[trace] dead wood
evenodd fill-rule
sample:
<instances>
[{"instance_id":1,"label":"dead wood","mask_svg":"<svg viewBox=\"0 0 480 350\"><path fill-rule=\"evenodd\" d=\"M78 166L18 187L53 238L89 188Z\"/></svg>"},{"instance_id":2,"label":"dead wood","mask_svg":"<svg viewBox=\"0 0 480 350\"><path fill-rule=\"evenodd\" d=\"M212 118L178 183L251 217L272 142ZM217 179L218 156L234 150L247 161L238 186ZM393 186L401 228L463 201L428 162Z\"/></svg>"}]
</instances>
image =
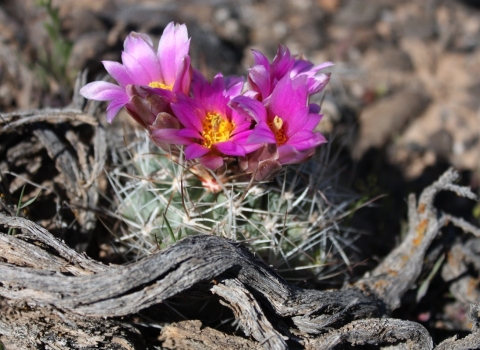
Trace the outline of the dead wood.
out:
<instances>
[{"instance_id":1,"label":"dead wood","mask_svg":"<svg viewBox=\"0 0 480 350\"><path fill-rule=\"evenodd\" d=\"M36 110L21 112L15 112L3 114L0 114L0 134L11 132L17 128L29 124L40 122L44 122L53 124L64 123L64 122L83 123L94 126L98 125L98 120L91 115L80 110L74 109L44 109L40 110Z\"/></svg>"},{"instance_id":2,"label":"dead wood","mask_svg":"<svg viewBox=\"0 0 480 350\"><path fill-rule=\"evenodd\" d=\"M110 350L122 350L145 349L146 345L141 336L140 332L133 326L114 320L81 317L71 314L66 314L54 309L38 308L32 309L25 306L21 307L8 305L5 301L0 299L0 305L2 312L2 317L0 321L0 339L7 349L31 349L46 348L59 350L80 349L90 348Z\"/></svg>"},{"instance_id":3,"label":"dead wood","mask_svg":"<svg viewBox=\"0 0 480 350\"><path fill-rule=\"evenodd\" d=\"M289 284L237 242L214 236L190 236L167 249L125 266L105 266L73 251L43 228L26 219L0 214L0 224L20 229L22 234L15 237L2 235L0 242L2 256L0 264L0 295L6 299L41 313L45 310L52 310L68 317L95 323L98 319L98 329L102 330L112 317L133 315L146 308L176 296L196 298L195 286L201 289L207 284L207 292L218 295L223 303L232 309L244 333L254 339L260 347L271 349L285 349L293 346L297 347L333 349L346 344L389 344L399 349L433 349L432 340L423 326L414 322L387 318L389 311L399 306L400 298L417 281L427 249L442 227L449 221L477 235L478 229L447 214L437 212L432 203L435 195L442 190L454 190L458 195L475 198L469 189L453 184L458 175L451 169L422 193L417 204L413 195L409 200L409 230L403 243L396 249L374 270L352 286L339 290L322 291L302 289ZM174 333L162 332L161 340L172 347L185 348L190 344L207 344L202 336L209 333L199 329L186 341L180 329L178 347L172 343ZM438 349L444 349L452 344L463 350L462 344L476 344L478 337L476 332L463 339L451 339L439 345ZM51 344L44 338L26 333L17 342L40 340L41 344ZM21 334L9 331L3 323L0 330L12 343ZM89 333L84 329L90 329L89 323L77 328L78 345ZM475 323L479 319L475 307L470 315ZM237 337L225 336L224 342L235 342ZM46 323L40 333L48 331Z\"/></svg>"},{"instance_id":4,"label":"dead wood","mask_svg":"<svg viewBox=\"0 0 480 350\"><path fill-rule=\"evenodd\" d=\"M455 185L454 181L458 180L458 174L451 168L446 172L433 184L423 191L417 203L414 195L409 195L408 210L408 232L402 243L395 249L371 272L355 284L359 289L375 293L385 304L391 310L396 309L400 304L400 299L408 289L410 289L417 279L422 269L424 256L431 243L437 236L443 226L450 222L468 232L479 236L480 230L472 225L465 222L448 214L439 212L434 208L433 203L436 194L443 190L454 191L460 196L476 200L476 195L468 188Z\"/></svg>"},{"instance_id":5,"label":"dead wood","mask_svg":"<svg viewBox=\"0 0 480 350\"><path fill-rule=\"evenodd\" d=\"M8 201L9 193L20 189L27 184L35 186L35 193L26 193L27 197L33 197L41 188L45 197L52 193L55 197L56 212L50 221L43 217L43 224L51 229L55 227L71 227L74 219L75 234L71 236L77 250L85 252L92 233L96 229L97 217L93 210L98 208L100 180L107 157L107 142L104 129L94 116L98 104L90 105L88 111L83 111L85 100L79 94L79 89L86 83L86 73L78 76L72 106L64 109L46 109L5 114L0 114L0 135L6 141L0 148L0 154L5 154L5 159L0 159L0 169L11 177L16 184L2 190ZM59 174L45 179L44 168L51 169L55 167ZM6 178L0 173L0 180ZM64 209L67 202L68 210Z\"/></svg>"},{"instance_id":6,"label":"dead wood","mask_svg":"<svg viewBox=\"0 0 480 350\"><path fill-rule=\"evenodd\" d=\"M174 323L163 328L159 338L162 342L163 349L177 349L220 350L231 349L246 350L252 350L261 349L261 346L256 342L235 336L228 335L208 327L202 328L202 323L197 320L192 321L185 321Z\"/></svg>"}]
</instances>

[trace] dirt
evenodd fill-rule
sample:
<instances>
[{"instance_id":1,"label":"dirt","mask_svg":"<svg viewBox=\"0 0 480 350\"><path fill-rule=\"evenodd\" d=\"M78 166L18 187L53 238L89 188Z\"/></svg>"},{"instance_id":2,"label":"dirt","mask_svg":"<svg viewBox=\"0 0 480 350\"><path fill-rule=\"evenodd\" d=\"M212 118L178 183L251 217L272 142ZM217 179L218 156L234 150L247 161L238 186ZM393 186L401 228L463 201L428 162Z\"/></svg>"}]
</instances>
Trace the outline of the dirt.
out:
<instances>
[{"instance_id":1,"label":"dirt","mask_svg":"<svg viewBox=\"0 0 480 350\"><path fill-rule=\"evenodd\" d=\"M5 0L0 7L0 113L49 107L70 106L75 78L79 72L88 69L87 81L105 76L101 60L119 61L124 38L132 31L149 33L156 42L170 20L186 23L192 39L192 64L205 70L210 77L220 71L226 74L243 74L252 62L251 48L261 50L272 59L279 44L285 44L296 54L301 54L315 63L333 61L335 65L329 87L322 97L324 117L319 128L325 133L345 170L340 176L341 185L370 198L383 193L386 197L359 211L345 222L363 234L356 244L355 263L362 264L351 273L351 279L358 278L366 268L373 266L398 243L405 217L405 200L409 191L418 193L451 165L462 172L462 184L470 185L477 193L480 177L480 1L429 0L417 1L372 0L368 1L344 0L153 1L145 0L56 0L52 4L59 17L59 38L54 39L44 25L53 19L39 3L29 0ZM73 202L81 203L82 194L69 194L55 164L39 144L39 138L27 129L21 141L13 134L0 134L0 170L8 180L7 191L16 204L26 178L48 188L30 208L31 218L57 233L72 245L79 244L92 256L119 261L103 248L109 233L103 228L101 238L78 242L67 235L65 225L81 230L82 221L73 223L78 217L64 207L59 211L52 208ZM434 291L430 297L415 302L415 291L407 295L398 314L404 318L420 322L443 339L442 332L467 332L471 326L464 314L469 302L478 301L478 251L465 249L467 237L458 237L458 232L449 228L442 238L455 246L461 256L447 256L442 270L431 281ZM442 194L437 201L439 207L479 225L478 207L471 201ZM64 138L70 149L81 143L90 157L95 154L94 136L87 126L72 129L83 139L74 141ZM122 135L124 128L136 128L125 112L121 113L112 127L99 118L109 134ZM25 199L33 198L38 190L28 186ZM61 54L62 42L72 48L70 54ZM454 292L445 284L453 280ZM106 189L109 185L104 181L99 187ZM441 251L431 255L437 259Z\"/></svg>"}]
</instances>

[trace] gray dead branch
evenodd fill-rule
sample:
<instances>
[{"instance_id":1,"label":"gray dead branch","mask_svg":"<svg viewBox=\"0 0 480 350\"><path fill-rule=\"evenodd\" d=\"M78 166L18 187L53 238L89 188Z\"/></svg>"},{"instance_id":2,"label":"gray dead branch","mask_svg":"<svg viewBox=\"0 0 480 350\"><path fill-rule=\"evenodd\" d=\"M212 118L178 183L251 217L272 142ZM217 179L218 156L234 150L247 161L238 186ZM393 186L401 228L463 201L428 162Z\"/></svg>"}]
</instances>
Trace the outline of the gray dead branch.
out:
<instances>
[{"instance_id":1,"label":"gray dead branch","mask_svg":"<svg viewBox=\"0 0 480 350\"><path fill-rule=\"evenodd\" d=\"M57 227L69 227L76 224L76 250L84 251L98 220L93 210L98 207L100 179L107 159L107 143L105 131L94 116L98 104L93 104L87 112L83 111L84 98L79 95L80 86L85 83L85 72L78 77L72 106L64 109L48 109L0 114L0 136L5 142L0 143L0 152L5 152L5 159L0 159L0 180L3 173L13 175L15 183L10 188L11 192L17 190L28 184L38 188L32 193L26 195L31 198L41 190L46 195L54 193L56 200L56 213L49 223L42 223L50 229ZM44 168L50 168L52 163L59 174L53 178L45 179ZM66 204L75 221L63 219L61 210ZM9 195L7 188L3 193L8 197ZM87 139L84 134L91 135Z\"/></svg>"},{"instance_id":2,"label":"gray dead branch","mask_svg":"<svg viewBox=\"0 0 480 350\"><path fill-rule=\"evenodd\" d=\"M132 324L119 322L121 316L129 317L148 307L164 302L173 297L197 298L196 287L207 295L216 294L225 305L232 309L243 331L251 340L211 330L201 329L197 323L185 323L173 324L163 329L158 339L167 348L209 348L213 337L233 348L245 348L251 345L268 349L304 348L311 349L336 349L346 345L379 344L398 349L433 349L433 342L425 328L418 323L389 318L389 311L397 307L403 294L414 285L419 275L428 246L448 221L476 235L477 229L436 210L431 203L440 190L454 190L458 195L475 198L471 190L453 184L458 175L450 170L422 193L417 203L412 195L409 201L409 231L404 240L376 269L352 286L339 290L320 291L302 289L289 284L239 243L216 236L192 236L184 239L167 249L153 254L137 262L122 266L106 266L72 250L40 226L24 218L0 214L0 224L20 230L22 234L15 236L1 235L0 294L15 312L9 312L9 318L0 322L2 341L25 348L48 346L59 349L80 348L95 339L97 348L109 348L106 343L110 342L121 349L145 349ZM439 345L437 349L453 348L457 349L476 348L480 338L476 332L462 339L450 339ZM59 343L60 332L68 332L70 339L67 343ZM474 323L478 322L478 311L475 305L470 314ZM57 323L54 315L63 319ZM26 331L34 326L36 331Z\"/></svg>"}]
</instances>

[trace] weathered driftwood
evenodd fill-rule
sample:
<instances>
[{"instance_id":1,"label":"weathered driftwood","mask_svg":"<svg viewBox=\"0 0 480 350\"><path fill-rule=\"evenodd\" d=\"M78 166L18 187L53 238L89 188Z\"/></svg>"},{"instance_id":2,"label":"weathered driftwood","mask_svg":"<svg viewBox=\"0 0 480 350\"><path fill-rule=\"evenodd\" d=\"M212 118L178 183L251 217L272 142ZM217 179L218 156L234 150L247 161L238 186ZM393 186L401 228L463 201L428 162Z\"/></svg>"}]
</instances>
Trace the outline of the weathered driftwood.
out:
<instances>
[{"instance_id":1,"label":"weathered driftwood","mask_svg":"<svg viewBox=\"0 0 480 350\"><path fill-rule=\"evenodd\" d=\"M178 323L174 323L163 328L159 340L163 341L162 347L166 349L179 349L218 350L232 349L241 350L258 350L263 348L257 343L250 340L234 336L228 335L211 328L203 328L201 322L197 320L191 321L183 321Z\"/></svg>"},{"instance_id":2,"label":"weathered driftwood","mask_svg":"<svg viewBox=\"0 0 480 350\"><path fill-rule=\"evenodd\" d=\"M30 349L45 348L46 344L51 349L83 349L87 348L104 349L130 349L144 349L146 345L139 331L134 327L118 321L101 319L90 319L70 314L65 314L58 310L43 308L32 309L27 307L10 306L4 301L0 300L0 308L2 315L0 322L0 339L8 350L13 349Z\"/></svg>"},{"instance_id":3,"label":"weathered driftwood","mask_svg":"<svg viewBox=\"0 0 480 350\"><path fill-rule=\"evenodd\" d=\"M98 187L99 174L102 174L107 156L107 145L105 131L93 115L94 109L87 112L83 111L85 100L78 94L79 88L85 84L86 74L79 75L76 83L73 104L67 109L50 109L4 114L0 114L0 138L10 139L3 147L8 144L8 148L3 150L0 142L0 153L5 152L5 163L2 170L7 168L9 174L13 175L24 184L29 183L48 192L54 192L56 197L57 215L63 203L68 203L70 210L74 213L78 228L75 235L78 250L84 250L91 235L96 226L97 218L93 210L98 207L99 194ZM55 167L58 171L60 179L50 179L50 185L42 186L34 180L43 181L44 176L41 172L43 163L53 162ZM79 125L86 126L92 132L93 136L90 141L81 141L81 132L72 127ZM49 157L38 156L44 148ZM55 182L61 183L61 192L56 189ZM18 174L10 169L17 167L22 173ZM38 164L37 166L24 167L25 163ZM98 107L98 104L91 104L90 109ZM8 195L8 187L1 193ZM69 125L62 127L61 123ZM0 159L0 166L4 159Z\"/></svg>"},{"instance_id":4,"label":"weathered driftwood","mask_svg":"<svg viewBox=\"0 0 480 350\"><path fill-rule=\"evenodd\" d=\"M449 221L475 234L480 233L473 226L435 210L432 205L433 197L441 190L452 190L463 196L474 198L470 190L453 184L457 174L450 170L423 192L417 205L411 196L409 203L409 231L403 243L388 256L376 269L352 286L340 290L322 291L301 289L289 284L237 242L214 236L194 236L183 239L167 249L125 266L105 266L73 251L42 228L27 219L0 214L0 225L21 229L23 234L14 237L1 234L0 295L5 299L41 313L57 313L67 319L82 320L62 323L63 331L68 327L73 340L66 346L58 343L58 329L54 329L45 322L36 322L37 332L29 334L22 325L21 315L0 323L0 331L8 342L35 348L37 343L62 349L77 348L91 337L96 323L101 336L116 333L108 330L113 328L122 336L114 337L125 339L126 334L132 335L122 348L141 348L145 346L135 340L131 327L109 318L136 314L141 310L175 296L196 297L195 288L218 295L223 303L232 309L244 332L256 341L258 346L270 349L284 349L288 347L333 349L344 344L390 344L399 349L433 349L432 340L424 327L414 322L387 318L389 311L399 306L399 299L415 282L418 277L427 248L445 223ZM450 339L439 345L438 349L453 348L473 348L479 341L479 335L475 332L463 339ZM192 335L176 348L188 348L189 344L209 344L207 338L213 334L189 325ZM177 331L162 332L161 339L165 345L175 348L175 336L183 337L181 328ZM247 346L243 338L225 335L225 345L238 341L238 349ZM475 307L471 313L474 323L479 319ZM109 348L102 343L108 336L96 344L101 348ZM7 325L20 325L13 328Z\"/></svg>"}]
</instances>

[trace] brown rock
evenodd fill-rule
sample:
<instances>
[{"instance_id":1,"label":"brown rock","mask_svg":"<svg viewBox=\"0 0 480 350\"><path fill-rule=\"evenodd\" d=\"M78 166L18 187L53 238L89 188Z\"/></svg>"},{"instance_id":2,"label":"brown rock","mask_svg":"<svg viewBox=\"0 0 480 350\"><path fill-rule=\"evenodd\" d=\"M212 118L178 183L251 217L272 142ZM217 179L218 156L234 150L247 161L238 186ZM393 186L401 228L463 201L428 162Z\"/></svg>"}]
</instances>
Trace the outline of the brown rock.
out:
<instances>
[{"instance_id":1,"label":"brown rock","mask_svg":"<svg viewBox=\"0 0 480 350\"><path fill-rule=\"evenodd\" d=\"M352 151L352 155L355 159L359 159L370 147L381 147L385 145L392 136L400 131L408 121L417 116L425 109L429 102L429 97L419 91L410 91L406 90L397 93L381 100L365 108L360 116L360 127L359 136L354 149Z\"/></svg>"}]
</instances>

